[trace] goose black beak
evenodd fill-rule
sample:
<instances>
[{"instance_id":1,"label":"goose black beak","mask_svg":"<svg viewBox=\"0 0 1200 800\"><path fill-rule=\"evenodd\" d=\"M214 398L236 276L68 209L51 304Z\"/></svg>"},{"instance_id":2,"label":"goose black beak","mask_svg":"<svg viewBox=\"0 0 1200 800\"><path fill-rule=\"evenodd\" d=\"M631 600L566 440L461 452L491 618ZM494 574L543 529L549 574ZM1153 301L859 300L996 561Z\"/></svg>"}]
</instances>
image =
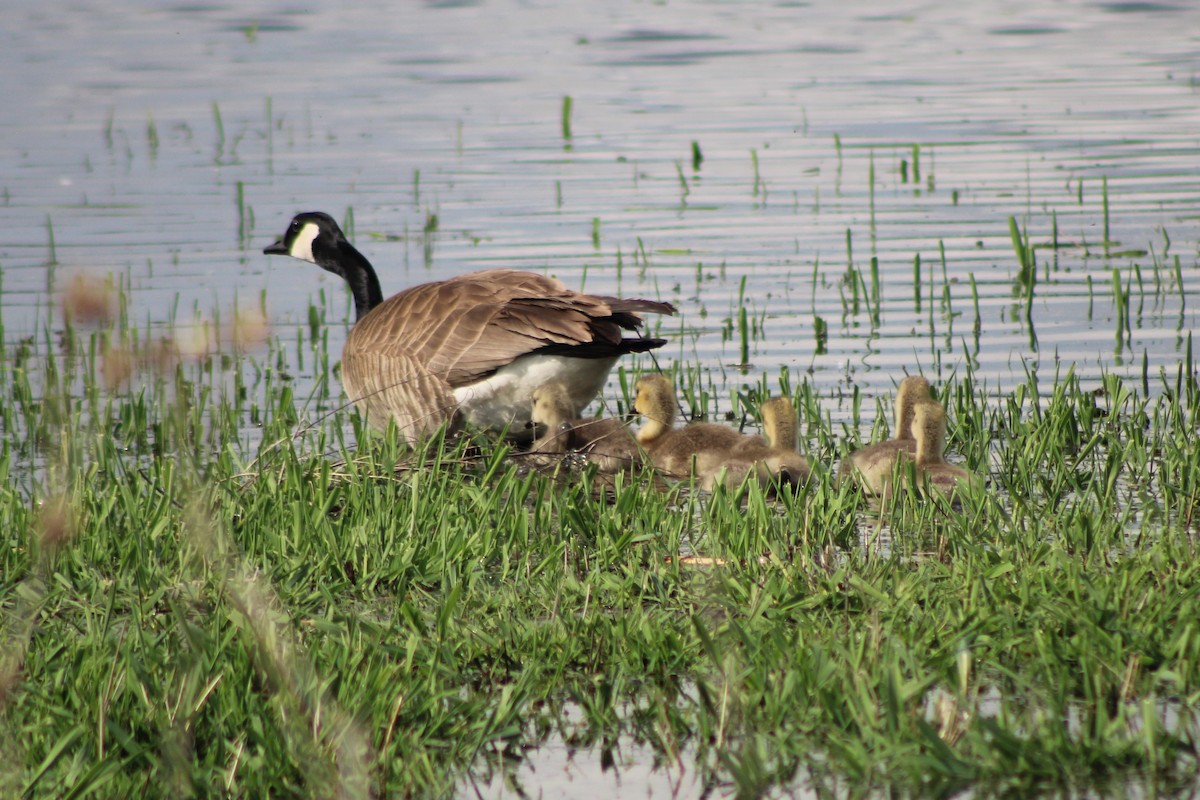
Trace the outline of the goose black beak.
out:
<instances>
[{"instance_id":1,"label":"goose black beak","mask_svg":"<svg viewBox=\"0 0 1200 800\"><path fill-rule=\"evenodd\" d=\"M288 250L283 241L282 236L272 244L263 249L263 253L271 255L288 255Z\"/></svg>"}]
</instances>

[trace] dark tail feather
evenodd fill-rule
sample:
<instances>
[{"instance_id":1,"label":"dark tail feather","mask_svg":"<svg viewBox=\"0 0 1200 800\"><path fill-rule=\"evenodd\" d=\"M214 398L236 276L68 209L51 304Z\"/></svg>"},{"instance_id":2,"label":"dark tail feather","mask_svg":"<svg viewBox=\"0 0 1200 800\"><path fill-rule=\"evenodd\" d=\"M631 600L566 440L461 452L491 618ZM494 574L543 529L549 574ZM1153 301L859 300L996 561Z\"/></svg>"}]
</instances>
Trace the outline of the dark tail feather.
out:
<instances>
[{"instance_id":1,"label":"dark tail feather","mask_svg":"<svg viewBox=\"0 0 1200 800\"><path fill-rule=\"evenodd\" d=\"M676 307L668 302L657 301L635 298L623 298L603 296L596 296L606 302L615 314L626 312L640 312L672 315L676 313Z\"/></svg>"},{"instance_id":2,"label":"dark tail feather","mask_svg":"<svg viewBox=\"0 0 1200 800\"><path fill-rule=\"evenodd\" d=\"M540 348L534 352L540 355L563 355L580 358L606 358L633 353L641 353L660 348L667 344L668 340L660 338L631 337L621 339L617 342L604 342L600 341L583 344L553 344Z\"/></svg>"},{"instance_id":3,"label":"dark tail feather","mask_svg":"<svg viewBox=\"0 0 1200 800\"><path fill-rule=\"evenodd\" d=\"M627 338L622 340L620 350L621 354L630 353L639 353L646 352L663 347L668 343L668 339L656 338L643 338Z\"/></svg>"},{"instance_id":4,"label":"dark tail feather","mask_svg":"<svg viewBox=\"0 0 1200 800\"><path fill-rule=\"evenodd\" d=\"M596 296L608 304L612 311L611 320L625 330L634 330L641 327L643 322L638 312L672 315L676 314L676 308L672 303L635 298L623 298L603 296Z\"/></svg>"}]
</instances>

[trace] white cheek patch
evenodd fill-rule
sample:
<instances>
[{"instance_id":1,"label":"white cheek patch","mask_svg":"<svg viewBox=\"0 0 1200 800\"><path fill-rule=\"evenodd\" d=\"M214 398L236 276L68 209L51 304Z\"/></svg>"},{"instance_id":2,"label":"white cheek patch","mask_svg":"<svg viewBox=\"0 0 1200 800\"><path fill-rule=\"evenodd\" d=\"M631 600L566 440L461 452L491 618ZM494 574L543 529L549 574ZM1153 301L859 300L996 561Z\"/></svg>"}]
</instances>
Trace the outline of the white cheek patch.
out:
<instances>
[{"instance_id":1,"label":"white cheek patch","mask_svg":"<svg viewBox=\"0 0 1200 800\"><path fill-rule=\"evenodd\" d=\"M312 247L314 241L320 233L319 227L315 224L310 222L305 224L293 240L290 246L289 253L292 257L315 263Z\"/></svg>"}]
</instances>

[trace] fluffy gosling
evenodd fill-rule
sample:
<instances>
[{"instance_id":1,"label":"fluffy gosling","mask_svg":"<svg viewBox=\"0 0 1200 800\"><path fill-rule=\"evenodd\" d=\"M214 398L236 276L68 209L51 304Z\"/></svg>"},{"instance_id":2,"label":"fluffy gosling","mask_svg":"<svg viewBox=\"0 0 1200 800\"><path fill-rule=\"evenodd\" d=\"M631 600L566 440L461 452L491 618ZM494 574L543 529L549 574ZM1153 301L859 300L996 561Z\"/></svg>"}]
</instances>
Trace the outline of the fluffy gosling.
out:
<instances>
[{"instance_id":1,"label":"fluffy gosling","mask_svg":"<svg viewBox=\"0 0 1200 800\"><path fill-rule=\"evenodd\" d=\"M644 462L644 455L628 427L616 418L575 419L574 405L567 387L559 381L551 381L540 386L532 392L531 422L545 431L535 440L533 450L539 453L562 455L572 451L579 452L603 473L614 473L631 469Z\"/></svg>"},{"instance_id":2,"label":"fluffy gosling","mask_svg":"<svg viewBox=\"0 0 1200 800\"><path fill-rule=\"evenodd\" d=\"M916 456L916 443L911 429L916 406L922 403L934 403L928 381L920 376L908 376L900 384L895 401L894 438L859 449L844 458L839 466L839 480L854 480L869 494L882 494L895 467L897 460L902 454L912 457Z\"/></svg>"}]
</instances>

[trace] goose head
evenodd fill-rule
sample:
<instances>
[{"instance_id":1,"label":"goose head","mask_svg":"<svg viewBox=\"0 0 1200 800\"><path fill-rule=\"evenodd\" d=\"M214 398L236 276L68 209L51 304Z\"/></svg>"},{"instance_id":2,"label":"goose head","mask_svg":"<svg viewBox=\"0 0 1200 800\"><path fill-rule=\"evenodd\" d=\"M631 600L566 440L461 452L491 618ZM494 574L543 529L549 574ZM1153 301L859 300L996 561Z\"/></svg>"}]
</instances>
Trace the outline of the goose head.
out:
<instances>
[{"instance_id":1,"label":"goose head","mask_svg":"<svg viewBox=\"0 0 1200 800\"><path fill-rule=\"evenodd\" d=\"M269 255L286 255L315 264L326 270L342 277L349 285L356 303L356 315L359 319L383 301L382 292L377 276L368 260L351 245L334 219L324 212L301 212L293 218L284 234L262 251Z\"/></svg>"},{"instance_id":2,"label":"goose head","mask_svg":"<svg viewBox=\"0 0 1200 800\"><path fill-rule=\"evenodd\" d=\"M324 240L316 248L327 252L336 248L336 243L340 240L345 240L344 235L332 217L322 212L302 212L293 218L284 234L277 238L275 242L263 249L264 254L275 255L287 255L313 263L318 263L314 250L314 243L319 238Z\"/></svg>"}]
</instances>

